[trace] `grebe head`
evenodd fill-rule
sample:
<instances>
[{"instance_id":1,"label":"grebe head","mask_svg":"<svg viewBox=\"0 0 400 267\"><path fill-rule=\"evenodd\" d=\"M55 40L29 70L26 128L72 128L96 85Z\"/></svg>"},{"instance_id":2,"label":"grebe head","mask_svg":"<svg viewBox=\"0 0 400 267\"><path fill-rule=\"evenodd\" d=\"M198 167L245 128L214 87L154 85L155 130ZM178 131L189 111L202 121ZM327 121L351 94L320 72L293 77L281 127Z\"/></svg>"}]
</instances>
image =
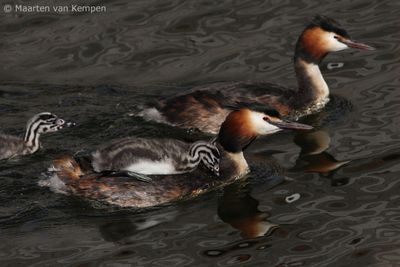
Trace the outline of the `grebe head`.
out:
<instances>
[{"instance_id":1,"label":"grebe head","mask_svg":"<svg viewBox=\"0 0 400 267\"><path fill-rule=\"evenodd\" d=\"M55 132L61 130L63 127L75 125L74 123L70 122L65 122L65 120L59 118L55 115L51 113L47 112L42 112L34 116L28 121L24 138L25 145L27 148L26 154L30 154L35 152L40 148L39 140L39 136L43 133Z\"/></svg>"},{"instance_id":2,"label":"grebe head","mask_svg":"<svg viewBox=\"0 0 400 267\"><path fill-rule=\"evenodd\" d=\"M37 134L56 132L62 129L67 126L71 126L75 124L71 122L67 122L64 120L51 113L47 112L43 112L38 114L37 114L30 119L27 124L28 130L28 132L34 132Z\"/></svg>"},{"instance_id":3,"label":"grebe head","mask_svg":"<svg viewBox=\"0 0 400 267\"><path fill-rule=\"evenodd\" d=\"M244 108L239 110L233 111L229 114L221 126L218 137L218 141L225 150L229 152L235 153L243 151L256 137L262 135L268 135L286 129L292 129L307 130L312 129L312 127L304 124L286 121L282 120L279 113L274 110L268 110L264 112L259 112Z\"/></svg>"},{"instance_id":4,"label":"grebe head","mask_svg":"<svg viewBox=\"0 0 400 267\"><path fill-rule=\"evenodd\" d=\"M306 60L319 62L330 52L335 52L350 48L354 48L364 50L375 50L375 48L365 44L357 42L351 39L347 31L342 28L339 23L329 17L317 15L308 25L300 36L296 46L296 52L297 56L303 56Z\"/></svg>"},{"instance_id":5,"label":"grebe head","mask_svg":"<svg viewBox=\"0 0 400 267\"><path fill-rule=\"evenodd\" d=\"M216 146L210 145L209 147L209 151L204 151L201 156L201 161L205 166L208 169L217 176L221 175L220 174L219 171L220 171L219 167L220 161L220 154L218 149Z\"/></svg>"},{"instance_id":6,"label":"grebe head","mask_svg":"<svg viewBox=\"0 0 400 267\"><path fill-rule=\"evenodd\" d=\"M37 129L38 133L45 133L56 132L62 129L66 123L65 120L59 118L55 115L51 113L45 112L37 114L34 118L34 120L38 122L38 127Z\"/></svg>"},{"instance_id":7,"label":"grebe head","mask_svg":"<svg viewBox=\"0 0 400 267\"><path fill-rule=\"evenodd\" d=\"M191 161L195 163L200 162L209 170L217 176L219 176L219 172L220 154L215 142L214 143L214 139L212 142L198 141L193 143L190 147L189 153L191 157Z\"/></svg>"}]
</instances>

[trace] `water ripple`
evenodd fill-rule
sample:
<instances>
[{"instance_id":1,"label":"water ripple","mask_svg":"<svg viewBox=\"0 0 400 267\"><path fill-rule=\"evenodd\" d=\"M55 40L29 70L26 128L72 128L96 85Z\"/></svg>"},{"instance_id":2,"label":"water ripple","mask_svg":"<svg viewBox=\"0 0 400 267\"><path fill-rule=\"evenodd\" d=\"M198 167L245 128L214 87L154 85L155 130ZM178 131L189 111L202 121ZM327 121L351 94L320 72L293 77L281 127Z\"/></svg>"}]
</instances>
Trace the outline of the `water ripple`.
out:
<instances>
[{"instance_id":1,"label":"water ripple","mask_svg":"<svg viewBox=\"0 0 400 267\"><path fill-rule=\"evenodd\" d=\"M387 0L382 1L342 0L322 4L316 1L273 0L239 1L184 0L142 1L111 0L95 2L107 5L108 13L95 15L11 14L0 17L0 34L5 37L1 45L0 125L3 132L21 135L27 119L34 113L47 110L78 122L79 129L43 137L43 150L33 156L0 163L0 197L3 203L0 213L0 266L52 266L59 265L84 266L295 266L396 266L400 260L398 235L400 216L398 190L400 167L400 113L399 72L400 35L397 29L399 2ZM353 38L378 47L375 52L345 51L328 56L320 67L335 97L331 103L341 103L339 112L325 119L329 123L315 123L318 129L312 134L293 140L292 133L283 133L259 140L246 153L250 163L257 167L249 177L249 183L235 185L188 202L143 212L100 206L69 196L59 195L37 186L39 176L59 154L89 151L107 140L127 135L191 139L205 136L125 116L134 107L161 95L166 96L185 90L194 84L203 84L214 81L249 80L266 80L294 88L296 83L292 66L293 46L305 23L316 14L333 15L349 32ZM280 181L268 185L266 163L281 165ZM290 204L284 198L295 194L301 197ZM342 68L328 69L330 63L343 63ZM323 113L312 118L317 121L325 117Z\"/></svg>"}]
</instances>

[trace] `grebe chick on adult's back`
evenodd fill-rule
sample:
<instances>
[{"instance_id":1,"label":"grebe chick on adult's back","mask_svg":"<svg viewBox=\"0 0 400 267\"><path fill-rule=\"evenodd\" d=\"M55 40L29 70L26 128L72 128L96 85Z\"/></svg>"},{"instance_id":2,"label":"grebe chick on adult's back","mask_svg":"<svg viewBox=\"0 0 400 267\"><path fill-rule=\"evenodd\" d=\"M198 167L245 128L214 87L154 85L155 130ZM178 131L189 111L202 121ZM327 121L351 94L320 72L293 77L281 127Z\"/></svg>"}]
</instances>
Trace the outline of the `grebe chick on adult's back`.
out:
<instances>
[{"instance_id":1,"label":"grebe chick on adult's back","mask_svg":"<svg viewBox=\"0 0 400 267\"><path fill-rule=\"evenodd\" d=\"M54 190L73 194L88 198L126 207L146 207L159 205L195 196L210 190L226 185L244 176L249 171L248 166L242 152L258 135L268 135L283 129L300 129L307 130L313 127L298 123L284 121L279 118L265 113L257 112L247 109L236 110L232 111L221 126L216 142L218 149L221 154L219 176L206 174L203 170L197 169L190 173L171 175L150 175L152 182L147 183L130 177L119 177L104 175L85 168L70 156L64 156L53 161L52 176L46 181L42 181L41 185L51 186L58 185ZM60 188L60 179L64 186Z\"/></svg>"},{"instance_id":2,"label":"grebe chick on adult's back","mask_svg":"<svg viewBox=\"0 0 400 267\"><path fill-rule=\"evenodd\" d=\"M161 175L187 173L194 170L200 163L215 174L219 176L219 161L220 155L218 149L212 142L198 141L191 144L173 139L163 139L137 138L129 137L113 141L92 153L92 166L95 172L110 171L124 171L138 173L148 175Z\"/></svg>"},{"instance_id":3,"label":"grebe chick on adult's back","mask_svg":"<svg viewBox=\"0 0 400 267\"><path fill-rule=\"evenodd\" d=\"M136 114L146 119L165 123L184 128L197 128L202 131L214 134L218 133L219 127L229 113L227 106L235 105L240 102L261 104L277 110L280 114L294 119L317 112L323 108L329 100L329 89L321 73L318 65L329 52L335 52L350 48L365 50L375 50L370 46L350 40L349 34L332 19L320 16L316 16L312 22L306 27L299 37L295 47L294 66L298 84L298 90L290 90L271 83L246 81L242 82L220 83L196 87L179 95L160 100L154 104L149 105L142 111Z\"/></svg>"},{"instance_id":4,"label":"grebe chick on adult's back","mask_svg":"<svg viewBox=\"0 0 400 267\"><path fill-rule=\"evenodd\" d=\"M64 128L75 124L59 118L55 115L48 112L42 112L34 116L28 121L25 134L23 138L21 137L0 134L0 159L6 159L15 157L23 155L33 154L40 149L40 145L39 138L41 134L56 132Z\"/></svg>"}]
</instances>

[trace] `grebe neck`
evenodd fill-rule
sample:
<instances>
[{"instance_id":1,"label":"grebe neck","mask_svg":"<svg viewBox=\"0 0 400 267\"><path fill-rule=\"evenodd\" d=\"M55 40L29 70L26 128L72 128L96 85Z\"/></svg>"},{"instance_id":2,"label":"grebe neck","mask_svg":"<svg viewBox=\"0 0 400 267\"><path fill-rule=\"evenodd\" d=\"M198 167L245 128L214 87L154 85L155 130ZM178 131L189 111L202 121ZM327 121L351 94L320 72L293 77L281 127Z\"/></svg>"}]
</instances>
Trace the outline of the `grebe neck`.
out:
<instances>
[{"instance_id":1,"label":"grebe neck","mask_svg":"<svg viewBox=\"0 0 400 267\"><path fill-rule=\"evenodd\" d=\"M39 130L40 122L35 121L35 122L28 124L26 130L24 137L25 146L28 151L27 152L29 153L33 153L37 151L40 147L39 139L40 135Z\"/></svg>"},{"instance_id":2,"label":"grebe neck","mask_svg":"<svg viewBox=\"0 0 400 267\"><path fill-rule=\"evenodd\" d=\"M329 88L324 79L319 68L318 63L319 62L306 60L301 57L295 57L294 64L297 79L298 83L298 93L293 97L292 102L293 107L294 106L295 110L299 110L304 115L309 114L324 107L329 100Z\"/></svg>"},{"instance_id":3,"label":"grebe neck","mask_svg":"<svg viewBox=\"0 0 400 267\"><path fill-rule=\"evenodd\" d=\"M249 172L249 167L247 162L244 156L242 151L238 152L230 152L226 151L220 146L219 148L222 153L221 152L220 167L220 174L223 178L232 179L236 179L240 178Z\"/></svg>"}]
</instances>

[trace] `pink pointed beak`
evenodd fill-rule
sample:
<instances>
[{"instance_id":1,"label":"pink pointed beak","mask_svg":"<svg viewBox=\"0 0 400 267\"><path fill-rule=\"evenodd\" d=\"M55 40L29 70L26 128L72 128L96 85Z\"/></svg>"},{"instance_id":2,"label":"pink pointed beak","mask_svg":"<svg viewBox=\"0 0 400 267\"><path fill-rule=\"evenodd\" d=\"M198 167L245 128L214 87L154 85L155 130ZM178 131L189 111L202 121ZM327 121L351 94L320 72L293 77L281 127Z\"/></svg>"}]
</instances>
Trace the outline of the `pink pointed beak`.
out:
<instances>
[{"instance_id":1,"label":"pink pointed beak","mask_svg":"<svg viewBox=\"0 0 400 267\"><path fill-rule=\"evenodd\" d=\"M304 124L295 122L281 120L277 121L274 121L268 120L269 123L282 129L286 129L301 130L309 130L313 129L313 127L309 125Z\"/></svg>"},{"instance_id":2,"label":"pink pointed beak","mask_svg":"<svg viewBox=\"0 0 400 267\"><path fill-rule=\"evenodd\" d=\"M343 39L339 41L347 45L348 47L363 50L377 50L374 47L361 43L348 39Z\"/></svg>"}]
</instances>

